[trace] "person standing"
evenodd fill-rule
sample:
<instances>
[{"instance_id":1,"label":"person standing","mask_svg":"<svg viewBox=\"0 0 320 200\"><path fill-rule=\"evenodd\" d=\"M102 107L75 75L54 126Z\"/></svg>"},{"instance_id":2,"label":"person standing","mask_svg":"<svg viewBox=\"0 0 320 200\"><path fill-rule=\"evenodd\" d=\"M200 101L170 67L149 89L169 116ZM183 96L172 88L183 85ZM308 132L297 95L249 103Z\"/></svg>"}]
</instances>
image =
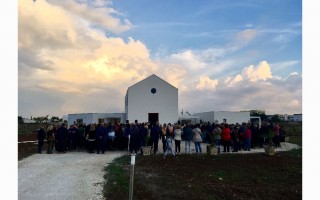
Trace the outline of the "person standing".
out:
<instances>
[{"instance_id":1,"label":"person standing","mask_svg":"<svg viewBox=\"0 0 320 200\"><path fill-rule=\"evenodd\" d=\"M235 125L232 131L231 132L231 137L232 145L233 149L232 152L238 152L238 149L240 145L239 142L239 135L238 131L239 129L238 125Z\"/></svg>"},{"instance_id":2,"label":"person standing","mask_svg":"<svg viewBox=\"0 0 320 200\"><path fill-rule=\"evenodd\" d=\"M160 130L161 132L159 125L159 123L157 122L155 123L151 126L150 136L151 136L152 143L151 145L153 149L154 154L156 154L156 153L158 150L158 145L160 134Z\"/></svg>"},{"instance_id":3,"label":"person standing","mask_svg":"<svg viewBox=\"0 0 320 200\"><path fill-rule=\"evenodd\" d=\"M90 128L89 133L88 133L86 138L88 141L88 152L90 153L94 153L94 151L96 144L96 128L94 124L92 124Z\"/></svg>"},{"instance_id":4,"label":"person standing","mask_svg":"<svg viewBox=\"0 0 320 200\"><path fill-rule=\"evenodd\" d=\"M104 123L100 123L102 124L98 124L96 131L96 138L97 144L96 146L97 154L101 153L100 152L100 150L102 154L104 154L106 147L105 149L106 144L107 132L106 126L105 128Z\"/></svg>"},{"instance_id":5,"label":"person standing","mask_svg":"<svg viewBox=\"0 0 320 200\"><path fill-rule=\"evenodd\" d=\"M215 124L214 126L213 135L214 144L215 144L218 150L218 153L220 153L220 149L221 133L221 127L220 129L219 124Z\"/></svg>"},{"instance_id":6,"label":"person standing","mask_svg":"<svg viewBox=\"0 0 320 200\"><path fill-rule=\"evenodd\" d=\"M160 126L161 130L160 140L161 139L162 140L163 148L163 152L165 152L166 148L166 140L167 126L166 124L163 124L163 126Z\"/></svg>"},{"instance_id":7,"label":"person standing","mask_svg":"<svg viewBox=\"0 0 320 200\"><path fill-rule=\"evenodd\" d=\"M183 128L183 132L185 144L185 152L186 154L190 154L191 152L191 142L193 139L193 135L191 125L189 123Z\"/></svg>"},{"instance_id":8,"label":"person standing","mask_svg":"<svg viewBox=\"0 0 320 200\"><path fill-rule=\"evenodd\" d=\"M130 143L129 147L131 155L134 152L136 155L140 147L139 130L139 129L136 123L133 123L132 126L130 138Z\"/></svg>"},{"instance_id":9,"label":"person standing","mask_svg":"<svg viewBox=\"0 0 320 200\"><path fill-rule=\"evenodd\" d=\"M181 148L180 150L181 138L182 133L181 126L179 125L177 125L174 132L175 149L175 152L178 154L180 154Z\"/></svg>"},{"instance_id":10,"label":"person standing","mask_svg":"<svg viewBox=\"0 0 320 200\"><path fill-rule=\"evenodd\" d=\"M47 141L47 154L52 154L53 145L54 141L54 134L55 134L53 130L53 125L49 125L47 129L47 133L46 137Z\"/></svg>"},{"instance_id":11,"label":"person standing","mask_svg":"<svg viewBox=\"0 0 320 200\"><path fill-rule=\"evenodd\" d=\"M273 137L274 141L275 147L280 147L280 126L278 124L274 124L273 128L274 134L274 139Z\"/></svg>"},{"instance_id":12,"label":"person standing","mask_svg":"<svg viewBox=\"0 0 320 200\"><path fill-rule=\"evenodd\" d=\"M38 146L38 153L41 154L42 154L42 149L44 144L44 140L46 136L46 133L45 133L43 125L41 125L37 132Z\"/></svg>"},{"instance_id":13,"label":"person standing","mask_svg":"<svg viewBox=\"0 0 320 200\"><path fill-rule=\"evenodd\" d=\"M174 133L173 126L171 126L170 122L167 127L166 140L166 149L164 155L164 157L165 159L169 151L171 151L171 152L174 157L176 157L173 147L173 143Z\"/></svg>"},{"instance_id":14,"label":"person standing","mask_svg":"<svg viewBox=\"0 0 320 200\"><path fill-rule=\"evenodd\" d=\"M221 134L222 141L223 147L224 148L223 152L230 152L230 145L231 141L230 143L231 139L230 129L228 125L229 124L223 124L223 128Z\"/></svg>"},{"instance_id":15,"label":"person standing","mask_svg":"<svg viewBox=\"0 0 320 200\"><path fill-rule=\"evenodd\" d=\"M202 141L201 133L201 129L199 127L201 126L198 124L196 124L194 129L192 130L193 134L193 140L195 145L196 153L196 154L201 153L202 153L201 143Z\"/></svg>"},{"instance_id":16,"label":"person standing","mask_svg":"<svg viewBox=\"0 0 320 200\"><path fill-rule=\"evenodd\" d=\"M107 127L108 137L107 142L108 146L107 144L109 150L115 150L114 140L115 138L115 130L114 126L112 122L109 122L108 126Z\"/></svg>"},{"instance_id":17,"label":"person standing","mask_svg":"<svg viewBox=\"0 0 320 200\"><path fill-rule=\"evenodd\" d=\"M252 135L251 130L249 124L248 124L244 134L244 139L245 149L246 151L250 151L251 143L251 137Z\"/></svg>"},{"instance_id":18,"label":"person standing","mask_svg":"<svg viewBox=\"0 0 320 200\"><path fill-rule=\"evenodd\" d=\"M58 153L65 153L67 149L67 135L68 133L65 123L61 123L63 124L57 129L55 140L56 150Z\"/></svg>"}]
</instances>

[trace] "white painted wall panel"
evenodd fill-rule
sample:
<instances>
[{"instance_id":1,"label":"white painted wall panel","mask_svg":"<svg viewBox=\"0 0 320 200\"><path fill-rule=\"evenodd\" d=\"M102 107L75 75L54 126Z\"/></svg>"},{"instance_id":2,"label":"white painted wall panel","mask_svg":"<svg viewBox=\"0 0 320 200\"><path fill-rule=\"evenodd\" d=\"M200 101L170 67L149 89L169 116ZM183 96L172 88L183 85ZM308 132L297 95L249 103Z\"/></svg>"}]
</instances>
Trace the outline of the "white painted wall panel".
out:
<instances>
[{"instance_id":1,"label":"white painted wall panel","mask_svg":"<svg viewBox=\"0 0 320 200\"><path fill-rule=\"evenodd\" d=\"M209 112L205 112L193 114L199 116L200 120L202 120L202 122L206 122L215 123L217 120L219 124L224 122L224 119L226 119L226 123L230 124L234 124L238 123L241 124L242 122L246 122L250 121L250 112L238 112L220 111L213 111Z\"/></svg>"},{"instance_id":2,"label":"white painted wall panel","mask_svg":"<svg viewBox=\"0 0 320 200\"><path fill-rule=\"evenodd\" d=\"M226 123L230 124L234 124L238 123L240 124L244 122L247 123L250 121L250 112L236 112L220 111L216 111L218 112L214 112L215 120L218 120L218 123L222 123L224 122L223 119L226 119Z\"/></svg>"},{"instance_id":3,"label":"white painted wall panel","mask_svg":"<svg viewBox=\"0 0 320 200\"><path fill-rule=\"evenodd\" d=\"M140 122L148 122L148 113L159 113L159 121L161 124L166 123L174 123L178 121L178 89L174 87L158 77L154 75L149 77L128 88L127 97L127 118L131 124L136 119ZM157 90L155 94L151 93L151 88L155 88Z\"/></svg>"}]
</instances>

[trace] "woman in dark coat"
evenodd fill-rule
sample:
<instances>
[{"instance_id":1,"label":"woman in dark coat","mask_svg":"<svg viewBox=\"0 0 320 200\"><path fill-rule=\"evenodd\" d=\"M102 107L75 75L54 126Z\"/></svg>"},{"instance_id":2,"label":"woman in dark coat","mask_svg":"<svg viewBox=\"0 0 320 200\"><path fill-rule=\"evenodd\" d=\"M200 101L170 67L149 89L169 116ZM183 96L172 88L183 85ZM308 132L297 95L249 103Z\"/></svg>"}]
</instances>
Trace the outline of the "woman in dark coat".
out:
<instances>
[{"instance_id":1,"label":"woman in dark coat","mask_svg":"<svg viewBox=\"0 0 320 200\"><path fill-rule=\"evenodd\" d=\"M47 129L47 137L46 135L47 143L47 154L52 154L53 145L54 141L54 138L53 125L49 125Z\"/></svg>"},{"instance_id":2,"label":"woman in dark coat","mask_svg":"<svg viewBox=\"0 0 320 200\"><path fill-rule=\"evenodd\" d=\"M139 151L140 145L139 130L136 124L133 124L132 126L130 138L130 148L129 146L131 154L133 153L133 151L137 154L138 149Z\"/></svg>"},{"instance_id":3,"label":"woman in dark coat","mask_svg":"<svg viewBox=\"0 0 320 200\"><path fill-rule=\"evenodd\" d=\"M89 135L88 133L86 140L87 138L88 144L88 149L89 153L94 153L94 150L96 146L96 130L95 125L91 125L89 132Z\"/></svg>"},{"instance_id":4,"label":"woman in dark coat","mask_svg":"<svg viewBox=\"0 0 320 200\"><path fill-rule=\"evenodd\" d=\"M57 130L56 136L55 137L56 151L59 153L64 153L66 152L67 144L67 132L68 132L66 128L66 125L63 123Z\"/></svg>"}]
</instances>

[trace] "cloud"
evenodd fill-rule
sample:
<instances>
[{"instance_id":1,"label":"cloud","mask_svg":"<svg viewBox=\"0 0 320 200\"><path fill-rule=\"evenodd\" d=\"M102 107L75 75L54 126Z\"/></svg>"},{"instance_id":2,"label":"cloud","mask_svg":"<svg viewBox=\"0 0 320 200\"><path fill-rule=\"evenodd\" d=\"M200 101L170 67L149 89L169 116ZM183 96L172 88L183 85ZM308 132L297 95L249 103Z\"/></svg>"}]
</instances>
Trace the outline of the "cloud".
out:
<instances>
[{"instance_id":1,"label":"cloud","mask_svg":"<svg viewBox=\"0 0 320 200\"><path fill-rule=\"evenodd\" d=\"M246 44L253 40L256 36L257 34L257 30L253 29L247 29L245 30L244 30L240 32L238 32L236 36L236 40L240 43Z\"/></svg>"},{"instance_id":2,"label":"cloud","mask_svg":"<svg viewBox=\"0 0 320 200\"><path fill-rule=\"evenodd\" d=\"M207 76L201 76L200 75L199 80L196 81L196 85L195 87L200 90L211 90L215 89L218 83L218 81L217 80L213 80Z\"/></svg>"},{"instance_id":3,"label":"cloud","mask_svg":"<svg viewBox=\"0 0 320 200\"><path fill-rule=\"evenodd\" d=\"M184 49L152 61L147 45L134 37L124 38L106 36L105 30L116 33L130 29L131 25L125 22L125 18L117 11L111 8L113 2L107 1L47 1L43 0L35 3L27 1L19 1L18 45L18 93L19 115L54 115L61 116L62 114L82 112L124 112L124 96L128 87L152 74L157 75L179 89L179 107L188 110L192 113L211 110L229 110L236 111L248 109L264 109L269 112L280 113L285 113L289 110L295 113L301 113L302 77L297 73L291 74L284 78L277 77L272 73L275 67L290 69L290 65L296 61L286 61L270 64L266 61L262 61L257 65L244 66L236 59L229 56L239 50L239 46L218 47L198 50L194 49ZM245 42L251 42L256 36L254 29L249 29L238 34L238 38ZM97 19L105 15L101 22Z\"/></svg>"},{"instance_id":4,"label":"cloud","mask_svg":"<svg viewBox=\"0 0 320 200\"><path fill-rule=\"evenodd\" d=\"M272 76L269 64L265 61L261 61L255 69L253 65L251 65L248 67L244 68L244 71L243 69L242 74L244 78L249 80L255 82L259 80L265 80L269 78L272 78Z\"/></svg>"},{"instance_id":5,"label":"cloud","mask_svg":"<svg viewBox=\"0 0 320 200\"><path fill-rule=\"evenodd\" d=\"M56 0L47 0L50 4L61 7L74 17L76 17L78 21L83 21L85 22L112 32L118 34L122 32L126 31L132 28L133 26L128 19L124 18L122 21L120 17L123 15L116 10L108 6L112 4L110 1L105 2L103 1L94 1L92 2L88 1L80 3L73 0L66 0L62 1Z\"/></svg>"},{"instance_id":6,"label":"cloud","mask_svg":"<svg viewBox=\"0 0 320 200\"><path fill-rule=\"evenodd\" d=\"M69 14L70 10L63 8L54 1L50 1L51 5L45 1L36 2L34 5L32 1L19 1L19 21L18 25L19 31L18 44L19 58L18 65L19 69L18 74L19 107L19 112L23 112L22 109L28 109L28 104L22 94L30 94L35 93L38 97L41 93L46 96L48 92L55 94L65 99L58 107L60 113L65 113L64 108L69 106L68 110L72 110L72 105L80 110L91 112L90 108L95 104L94 96L86 97L92 101L87 105L73 104L69 102L78 102L77 97L85 97L89 94L94 94L98 93L105 94L113 94L113 99L118 99L117 95L124 96L127 87L132 84L153 73L157 70L157 65L150 60L148 48L141 41L130 38L126 41L120 38L108 37L101 31L81 22L78 17ZM67 1L62 5L67 7L71 5L78 6L74 1ZM117 110L125 109L120 105L113 107ZM37 101L46 101L45 99L34 96ZM113 89L105 89L96 86L109 86ZM87 7L82 5L85 10L89 12L94 12ZM35 89L38 92L25 92ZM107 103L113 105L116 103Z\"/></svg>"}]
</instances>

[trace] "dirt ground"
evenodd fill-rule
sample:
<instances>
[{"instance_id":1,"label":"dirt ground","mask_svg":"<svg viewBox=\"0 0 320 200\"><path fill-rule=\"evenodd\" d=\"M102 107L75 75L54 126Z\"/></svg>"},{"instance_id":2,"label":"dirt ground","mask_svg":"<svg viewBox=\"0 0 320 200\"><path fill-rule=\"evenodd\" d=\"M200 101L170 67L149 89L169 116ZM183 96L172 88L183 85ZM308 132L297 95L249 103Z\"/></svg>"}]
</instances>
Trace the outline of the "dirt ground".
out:
<instances>
[{"instance_id":1,"label":"dirt ground","mask_svg":"<svg viewBox=\"0 0 320 200\"><path fill-rule=\"evenodd\" d=\"M182 154L175 158L169 155L166 159L161 155L137 156L136 160L135 171L134 199L186 199L190 200L213 199L288 199L302 199L302 150L295 153L289 152L277 152L275 156L268 156L262 153L246 154L224 154L216 156L212 156L205 154L198 155L194 154L188 155ZM18 161L33 154L37 151L35 143L18 143ZM117 188L117 180L113 181L109 180L113 186L110 190L112 194L108 196L108 199L128 199L128 187ZM122 168L125 180L129 180L130 169L129 160L129 156L123 156L116 165ZM18 141L36 141L36 134L18 134Z\"/></svg>"},{"instance_id":2,"label":"dirt ground","mask_svg":"<svg viewBox=\"0 0 320 200\"><path fill-rule=\"evenodd\" d=\"M134 187L134 199L146 199L150 200L163 199L186 199L191 200L224 199L257 199L261 200L282 199L302 199L302 156L298 150L298 153L280 152L273 156L268 156L262 153L248 154L226 154L215 156L205 154L197 155L180 155L176 158L172 157L163 158L161 155L141 156L137 156L135 168ZM127 191L125 187L118 187L115 184L107 186L110 192L106 194L107 199L127 199ZM129 157L124 157L115 164L123 169L129 180L130 168L128 164ZM111 183L118 183L116 177Z\"/></svg>"}]
</instances>

